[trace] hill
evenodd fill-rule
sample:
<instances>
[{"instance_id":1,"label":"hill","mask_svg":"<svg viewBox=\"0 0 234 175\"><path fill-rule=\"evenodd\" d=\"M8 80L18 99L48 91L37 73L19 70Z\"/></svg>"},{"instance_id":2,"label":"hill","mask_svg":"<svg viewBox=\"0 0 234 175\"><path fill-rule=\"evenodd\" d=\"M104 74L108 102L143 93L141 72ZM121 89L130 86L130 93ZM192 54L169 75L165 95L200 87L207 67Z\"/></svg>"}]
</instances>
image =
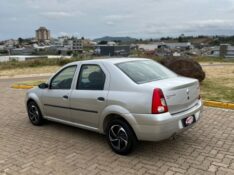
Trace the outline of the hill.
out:
<instances>
[{"instance_id":1,"label":"hill","mask_svg":"<svg viewBox=\"0 0 234 175\"><path fill-rule=\"evenodd\" d=\"M95 42L106 41L114 41L129 42L133 42L137 40L136 38L126 37L117 37L105 36L105 37L94 39Z\"/></svg>"}]
</instances>

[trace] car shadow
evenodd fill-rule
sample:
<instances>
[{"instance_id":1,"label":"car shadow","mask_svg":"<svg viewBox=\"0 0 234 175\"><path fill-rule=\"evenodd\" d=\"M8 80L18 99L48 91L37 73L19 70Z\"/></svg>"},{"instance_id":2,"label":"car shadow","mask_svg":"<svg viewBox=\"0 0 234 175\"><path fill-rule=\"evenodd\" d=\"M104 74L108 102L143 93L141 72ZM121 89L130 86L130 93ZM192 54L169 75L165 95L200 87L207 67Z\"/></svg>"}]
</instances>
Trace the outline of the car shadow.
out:
<instances>
[{"instance_id":1,"label":"car shadow","mask_svg":"<svg viewBox=\"0 0 234 175\"><path fill-rule=\"evenodd\" d=\"M137 142L137 144L136 148L132 153L127 156L130 157L139 157L144 158L157 157L164 158L168 157L172 157L176 155L175 152L179 154L183 153L183 151L186 156L188 154L188 150L191 150L191 145L193 148L194 144L194 138L189 135L190 134L185 134L181 133L181 134L175 136L174 138L170 138L166 140L155 142L141 141ZM57 134L59 133L59 135L67 137L71 136L72 139L75 140L74 139L82 141L89 141L89 143L92 143L93 147L100 146L105 149L109 150L110 151L105 151L101 154L108 154L110 153L115 155L115 153L111 151L111 149L107 143L106 140L105 135L90 131L58 123L49 121L47 121L45 125L42 127L45 127ZM196 143L195 146L196 148Z\"/></svg>"}]
</instances>

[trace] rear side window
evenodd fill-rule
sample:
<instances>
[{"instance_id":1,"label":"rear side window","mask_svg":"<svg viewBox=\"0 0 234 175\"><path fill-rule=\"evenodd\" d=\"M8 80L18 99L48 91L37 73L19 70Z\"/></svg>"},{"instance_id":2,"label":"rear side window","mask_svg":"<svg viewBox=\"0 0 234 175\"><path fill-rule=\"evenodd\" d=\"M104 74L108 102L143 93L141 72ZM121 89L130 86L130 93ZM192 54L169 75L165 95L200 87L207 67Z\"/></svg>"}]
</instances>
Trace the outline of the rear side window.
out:
<instances>
[{"instance_id":1,"label":"rear side window","mask_svg":"<svg viewBox=\"0 0 234 175\"><path fill-rule=\"evenodd\" d=\"M117 64L117 67L121 70L131 79L136 83L139 84L155 81L169 78L176 77L177 75L168 69L156 62L151 60L141 60L137 61L133 61L125 62Z\"/></svg>"},{"instance_id":2,"label":"rear side window","mask_svg":"<svg viewBox=\"0 0 234 175\"><path fill-rule=\"evenodd\" d=\"M77 85L77 89L82 90L102 90L104 89L105 79L106 78L105 75L100 66L96 65L82 65L79 75L79 77Z\"/></svg>"}]
</instances>

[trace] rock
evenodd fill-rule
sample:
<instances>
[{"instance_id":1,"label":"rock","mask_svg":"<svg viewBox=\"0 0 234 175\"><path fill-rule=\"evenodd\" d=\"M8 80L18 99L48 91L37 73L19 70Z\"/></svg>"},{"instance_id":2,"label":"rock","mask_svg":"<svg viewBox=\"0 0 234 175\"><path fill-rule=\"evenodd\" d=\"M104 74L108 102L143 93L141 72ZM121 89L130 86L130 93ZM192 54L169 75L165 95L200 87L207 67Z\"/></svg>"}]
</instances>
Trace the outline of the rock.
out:
<instances>
[{"instance_id":1,"label":"rock","mask_svg":"<svg viewBox=\"0 0 234 175\"><path fill-rule=\"evenodd\" d=\"M202 68L200 64L196 61L192 59L188 58L178 58L172 57L174 58L165 58L160 61L160 63L176 73L182 76L194 78L198 79L201 83L205 78L205 73Z\"/></svg>"}]
</instances>

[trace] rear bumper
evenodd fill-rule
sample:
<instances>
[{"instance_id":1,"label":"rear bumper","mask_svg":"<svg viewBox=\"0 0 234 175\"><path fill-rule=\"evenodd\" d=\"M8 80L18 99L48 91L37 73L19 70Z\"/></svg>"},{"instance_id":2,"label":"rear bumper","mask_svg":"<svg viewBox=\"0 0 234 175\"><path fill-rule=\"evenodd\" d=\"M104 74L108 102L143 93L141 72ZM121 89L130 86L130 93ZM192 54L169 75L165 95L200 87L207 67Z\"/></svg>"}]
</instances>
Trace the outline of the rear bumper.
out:
<instances>
[{"instance_id":1,"label":"rear bumper","mask_svg":"<svg viewBox=\"0 0 234 175\"><path fill-rule=\"evenodd\" d=\"M199 101L197 105L190 109L186 111L173 115L172 115L168 112L169 113L159 114L132 114L137 122L132 126L138 139L138 140L153 141L158 141L166 139L172 136L173 135L178 133L191 127L198 122L198 121L201 117L201 113L202 111L203 105L201 101ZM194 115L196 119L195 123L187 127L184 127L182 123L182 119L192 115Z\"/></svg>"}]
</instances>

